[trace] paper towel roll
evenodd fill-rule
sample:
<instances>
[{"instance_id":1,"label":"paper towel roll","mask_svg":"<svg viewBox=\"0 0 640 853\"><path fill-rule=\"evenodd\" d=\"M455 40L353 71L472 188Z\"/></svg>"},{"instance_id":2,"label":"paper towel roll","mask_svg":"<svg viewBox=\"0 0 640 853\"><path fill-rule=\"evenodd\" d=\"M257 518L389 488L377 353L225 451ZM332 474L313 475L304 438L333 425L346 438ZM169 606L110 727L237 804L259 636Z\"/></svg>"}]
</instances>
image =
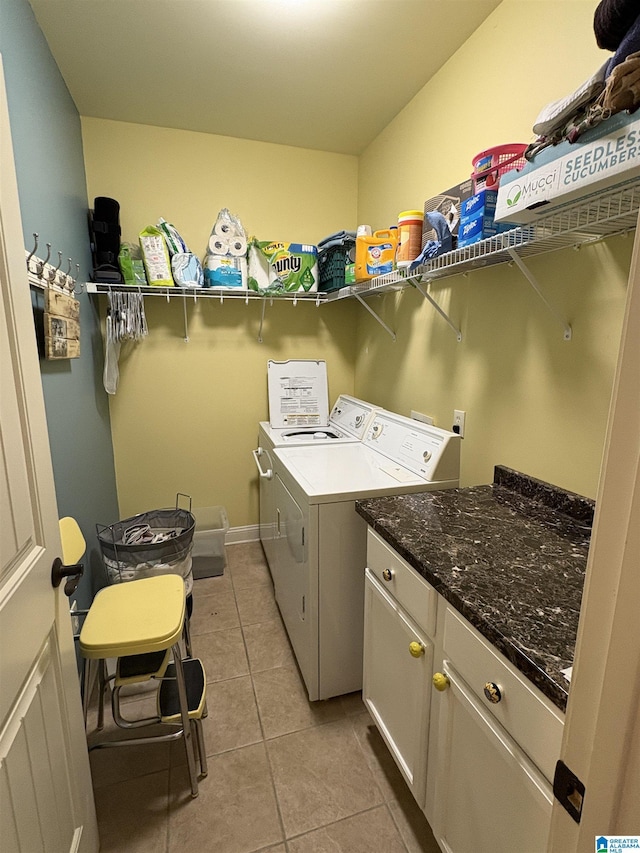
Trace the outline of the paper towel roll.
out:
<instances>
[{"instance_id":1,"label":"paper towel roll","mask_svg":"<svg viewBox=\"0 0 640 853\"><path fill-rule=\"evenodd\" d=\"M228 242L228 250L229 254L236 257L240 257L246 255L247 251L247 242L245 238L240 236L231 238Z\"/></svg>"},{"instance_id":2,"label":"paper towel roll","mask_svg":"<svg viewBox=\"0 0 640 853\"><path fill-rule=\"evenodd\" d=\"M232 223L224 220L218 220L214 226L214 233L224 238L228 239L232 237L237 235L237 230Z\"/></svg>"},{"instance_id":3,"label":"paper towel roll","mask_svg":"<svg viewBox=\"0 0 640 853\"><path fill-rule=\"evenodd\" d=\"M225 236L221 236L214 233L210 236L209 243L209 251L214 254L219 255L225 255L229 253L229 241Z\"/></svg>"}]
</instances>

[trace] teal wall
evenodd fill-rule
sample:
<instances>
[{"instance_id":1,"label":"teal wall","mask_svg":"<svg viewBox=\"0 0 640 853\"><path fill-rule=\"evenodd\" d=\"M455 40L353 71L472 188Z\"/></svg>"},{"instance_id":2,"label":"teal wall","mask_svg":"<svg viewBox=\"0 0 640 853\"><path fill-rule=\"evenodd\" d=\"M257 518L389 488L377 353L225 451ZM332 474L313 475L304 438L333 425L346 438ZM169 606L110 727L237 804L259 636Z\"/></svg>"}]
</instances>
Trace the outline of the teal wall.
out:
<instances>
[{"instance_id":1,"label":"teal wall","mask_svg":"<svg viewBox=\"0 0 640 853\"><path fill-rule=\"evenodd\" d=\"M57 250L63 251L64 265L69 257L80 264L80 281L87 281L91 263L87 224L87 195L79 115L27 0L0 0L0 52L3 61L24 236L25 248L33 248L33 232L40 234L38 256L46 256L46 242L52 243L52 257L57 264ZM118 519L118 510L107 396L102 387L103 348L96 308L84 292L78 297L81 305L81 358L40 362L59 514L76 517L88 543L86 562L87 577L82 581L77 598L81 607L89 602L95 589L103 584L103 572L95 534L95 523L110 523ZM35 291L32 298L38 304L43 297Z\"/></svg>"}]
</instances>

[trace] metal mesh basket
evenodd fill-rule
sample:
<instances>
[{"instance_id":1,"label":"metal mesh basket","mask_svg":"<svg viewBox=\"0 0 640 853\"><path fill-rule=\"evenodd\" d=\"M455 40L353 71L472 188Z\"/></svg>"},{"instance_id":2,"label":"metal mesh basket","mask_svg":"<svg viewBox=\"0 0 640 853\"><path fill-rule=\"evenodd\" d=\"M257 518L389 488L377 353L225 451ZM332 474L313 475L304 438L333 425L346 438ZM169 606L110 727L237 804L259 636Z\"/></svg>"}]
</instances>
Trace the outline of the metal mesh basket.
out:
<instances>
[{"instance_id":1,"label":"metal mesh basket","mask_svg":"<svg viewBox=\"0 0 640 853\"><path fill-rule=\"evenodd\" d=\"M177 507L175 508L154 510L142 513L107 526L96 525L97 535L109 584L118 583L161 574L179 574L184 578L187 596L191 593L193 584L191 552L195 527L195 519L191 511Z\"/></svg>"}]
</instances>

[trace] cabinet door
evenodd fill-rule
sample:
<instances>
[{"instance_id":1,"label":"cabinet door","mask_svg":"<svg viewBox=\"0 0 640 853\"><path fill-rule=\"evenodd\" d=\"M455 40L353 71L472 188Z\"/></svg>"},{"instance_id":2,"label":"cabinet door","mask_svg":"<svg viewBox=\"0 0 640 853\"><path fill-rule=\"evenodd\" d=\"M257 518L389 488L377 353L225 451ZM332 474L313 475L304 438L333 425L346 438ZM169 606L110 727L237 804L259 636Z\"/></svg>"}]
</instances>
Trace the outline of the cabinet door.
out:
<instances>
[{"instance_id":1,"label":"cabinet door","mask_svg":"<svg viewBox=\"0 0 640 853\"><path fill-rule=\"evenodd\" d=\"M435 773L434 833L443 851L450 853L539 853L545 852L550 824L553 796L550 784L501 726L482 706L455 670L445 661L444 669L449 680L449 687L434 699L434 713L438 713L437 746L432 738L432 760L428 771Z\"/></svg>"},{"instance_id":2,"label":"cabinet door","mask_svg":"<svg viewBox=\"0 0 640 853\"><path fill-rule=\"evenodd\" d=\"M315 700L318 690L318 646L316 622L308 608L309 599L310 569L308 549L305 539L305 531L308 526L308 517L276 473L274 494L276 519L276 536L273 543L273 558L270 567L274 584L275 596L299 666L310 694Z\"/></svg>"},{"instance_id":3,"label":"cabinet door","mask_svg":"<svg viewBox=\"0 0 640 853\"><path fill-rule=\"evenodd\" d=\"M420 807L424 808L426 778L430 691L433 661L433 643L378 582L367 568L365 574L365 609L363 699L376 724ZM423 650L417 658L412 655L410 649L411 643L419 643Z\"/></svg>"},{"instance_id":4,"label":"cabinet door","mask_svg":"<svg viewBox=\"0 0 640 853\"><path fill-rule=\"evenodd\" d=\"M259 482L259 526L260 538L269 566L274 562L274 542L277 532L277 526L275 496L275 479L272 472L271 479L260 475ZM273 472L274 468L273 458L267 449L260 447L261 461L264 471L269 469Z\"/></svg>"}]
</instances>

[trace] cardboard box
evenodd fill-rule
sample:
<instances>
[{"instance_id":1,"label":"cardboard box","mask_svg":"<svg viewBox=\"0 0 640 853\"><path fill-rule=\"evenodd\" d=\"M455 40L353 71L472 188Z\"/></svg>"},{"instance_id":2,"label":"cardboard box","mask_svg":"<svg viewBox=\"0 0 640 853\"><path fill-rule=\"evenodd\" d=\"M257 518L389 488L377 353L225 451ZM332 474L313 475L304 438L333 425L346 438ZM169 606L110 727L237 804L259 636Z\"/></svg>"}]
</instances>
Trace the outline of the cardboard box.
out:
<instances>
[{"instance_id":1,"label":"cardboard box","mask_svg":"<svg viewBox=\"0 0 640 853\"><path fill-rule=\"evenodd\" d=\"M486 190L477 193L462 201L461 208L460 222L463 224L478 216L490 216L493 221L497 199L497 191Z\"/></svg>"},{"instance_id":2,"label":"cardboard box","mask_svg":"<svg viewBox=\"0 0 640 853\"><path fill-rule=\"evenodd\" d=\"M422 249L428 240L436 240L436 234L430 225L426 217L427 212L438 211L449 221L451 233L455 236L458 232L461 203L473 194L473 185L470 178L444 191L438 195L427 200L424 206L425 217L422 236Z\"/></svg>"},{"instance_id":3,"label":"cardboard box","mask_svg":"<svg viewBox=\"0 0 640 853\"><path fill-rule=\"evenodd\" d=\"M544 149L520 171L512 170L501 177L495 215L498 221L530 222L566 204L574 203L583 197L640 176L640 115L621 112L586 132L573 145L566 141Z\"/></svg>"},{"instance_id":4,"label":"cardboard box","mask_svg":"<svg viewBox=\"0 0 640 853\"><path fill-rule=\"evenodd\" d=\"M491 236L495 236L497 232L497 227L492 217L479 216L459 225L457 249L474 243Z\"/></svg>"}]
</instances>

